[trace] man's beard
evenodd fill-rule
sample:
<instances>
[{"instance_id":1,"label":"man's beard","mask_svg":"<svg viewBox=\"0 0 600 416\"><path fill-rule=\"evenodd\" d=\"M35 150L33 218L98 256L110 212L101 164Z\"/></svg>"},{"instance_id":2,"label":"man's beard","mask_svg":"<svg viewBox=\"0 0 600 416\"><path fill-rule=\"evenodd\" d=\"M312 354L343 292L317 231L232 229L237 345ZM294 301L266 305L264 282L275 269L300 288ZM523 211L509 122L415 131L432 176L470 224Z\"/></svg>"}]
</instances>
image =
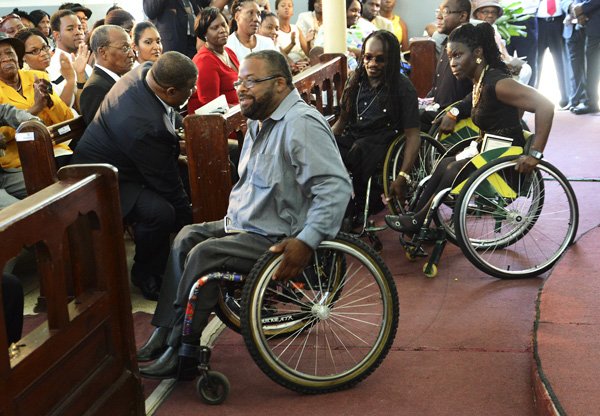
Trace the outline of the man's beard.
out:
<instances>
[{"instance_id":1,"label":"man's beard","mask_svg":"<svg viewBox=\"0 0 600 416\"><path fill-rule=\"evenodd\" d=\"M268 105L272 100L274 95L274 91L268 90L261 98L249 97L254 100L248 107L240 106L242 114L246 117L253 120L262 120L268 116L268 114L264 114L266 109Z\"/></svg>"}]
</instances>

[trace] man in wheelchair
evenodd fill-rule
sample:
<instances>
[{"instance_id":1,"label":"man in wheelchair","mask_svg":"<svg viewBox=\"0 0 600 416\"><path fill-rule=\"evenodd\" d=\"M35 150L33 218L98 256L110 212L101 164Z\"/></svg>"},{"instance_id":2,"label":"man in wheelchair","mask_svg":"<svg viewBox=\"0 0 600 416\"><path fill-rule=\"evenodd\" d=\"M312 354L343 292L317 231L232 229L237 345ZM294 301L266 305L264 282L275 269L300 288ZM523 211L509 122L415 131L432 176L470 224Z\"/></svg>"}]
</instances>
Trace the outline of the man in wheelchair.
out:
<instances>
[{"instance_id":1,"label":"man in wheelchair","mask_svg":"<svg viewBox=\"0 0 600 416\"><path fill-rule=\"evenodd\" d=\"M376 213L383 208L379 192L372 191L370 200L366 201L368 182L382 163L389 145L395 137L402 133L406 135L406 146L401 170L391 187L392 194L400 198L404 195L406 182L417 155L420 143L420 126L416 91L408 78L400 73L400 47L397 38L390 32L384 30L374 32L368 36L362 48L361 54L362 58L355 72L349 80L342 96L340 117L333 127L343 160L352 177L355 198L350 203L346 216L349 228L363 223L361 216L368 201L370 213Z\"/></svg>"},{"instance_id":2,"label":"man in wheelchair","mask_svg":"<svg viewBox=\"0 0 600 416\"><path fill-rule=\"evenodd\" d=\"M161 292L152 322L157 327L147 342L137 353L138 362L159 358L153 363L139 369L143 377L192 379L197 373L197 360L179 360L181 344L198 344L202 330L218 300L219 283L214 280L204 284L199 292L191 335L182 336L182 326L190 288L201 277L216 271L248 273L256 261L267 249L283 253L283 260L275 275L276 280L295 278L309 262L317 246L325 239L334 237L339 230L351 193L351 184L328 124L319 112L305 103L293 86L291 73L285 57L276 51L262 51L248 55L240 65L239 80L234 83L240 100L241 113L249 119L238 170L240 178L231 191L226 220L185 226L174 240Z\"/></svg>"},{"instance_id":3,"label":"man in wheelchair","mask_svg":"<svg viewBox=\"0 0 600 416\"><path fill-rule=\"evenodd\" d=\"M513 146L525 147L521 118L522 112L527 111L535 113L535 138L528 153L520 157L515 169L521 173L531 172L542 158L553 120L553 104L536 90L513 79L503 60L494 39L494 29L487 23L482 23L476 26L465 24L452 31L446 49L452 71L457 78L467 78L473 81L473 101L472 120L481 129L481 138L485 133L489 133L510 138ZM460 169L468 163L470 159L466 154L461 153L443 158L438 164L420 196L413 213L405 215L388 215L385 219L389 227L397 231L412 234L417 233L423 224L435 195L452 184Z\"/></svg>"}]
</instances>

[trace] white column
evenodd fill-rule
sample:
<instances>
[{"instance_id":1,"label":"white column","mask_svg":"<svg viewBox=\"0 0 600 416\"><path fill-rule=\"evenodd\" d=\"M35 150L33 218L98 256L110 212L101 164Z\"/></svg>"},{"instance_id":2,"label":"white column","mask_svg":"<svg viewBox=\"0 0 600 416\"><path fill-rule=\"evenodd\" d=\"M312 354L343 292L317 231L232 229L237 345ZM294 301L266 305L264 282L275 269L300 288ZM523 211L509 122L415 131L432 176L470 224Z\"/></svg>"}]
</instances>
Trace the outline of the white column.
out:
<instances>
[{"instance_id":1,"label":"white column","mask_svg":"<svg viewBox=\"0 0 600 416\"><path fill-rule=\"evenodd\" d=\"M323 0L323 18L324 40L324 53L346 53L346 13L345 0Z\"/></svg>"}]
</instances>

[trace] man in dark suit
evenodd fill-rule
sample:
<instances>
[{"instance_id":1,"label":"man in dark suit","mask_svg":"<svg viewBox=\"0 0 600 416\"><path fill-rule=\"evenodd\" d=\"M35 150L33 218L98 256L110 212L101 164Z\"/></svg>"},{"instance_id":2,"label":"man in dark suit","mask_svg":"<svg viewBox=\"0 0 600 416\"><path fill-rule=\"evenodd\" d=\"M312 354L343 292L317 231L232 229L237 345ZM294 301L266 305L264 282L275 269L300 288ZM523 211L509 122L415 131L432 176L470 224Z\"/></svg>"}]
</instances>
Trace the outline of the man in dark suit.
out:
<instances>
[{"instance_id":1,"label":"man in dark suit","mask_svg":"<svg viewBox=\"0 0 600 416\"><path fill-rule=\"evenodd\" d=\"M180 52L191 58L196 54L196 38L194 32L194 20L196 15L200 9L198 0L143 0L143 8L144 12L155 25L160 33L164 51L170 51L172 50Z\"/></svg>"},{"instance_id":2,"label":"man in dark suit","mask_svg":"<svg viewBox=\"0 0 600 416\"><path fill-rule=\"evenodd\" d=\"M574 6L574 13L580 25L584 26L586 35L585 44L586 70L586 85L587 101L582 107L578 107L571 110L573 113L578 115L592 113L597 113L599 110L599 104L598 89L600 77L600 0L585 0Z\"/></svg>"},{"instance_id":3,"label":"man in dark suit","mask_svg":"<svg viewBox=\"0 0 600 416\"><path fill-rule=\"evenodd\" d=\"M147 62L132 70L118 81L105 97L96 116L87 128L74 153L73 163L110 163L118 169L122 215L127 223L132 225L136 250L131 274L133 283L141 289L144 297L157 300L162 276L165 268L170 246L170 234L191 221L191 207L179 174L178 161L180 150L177 128L181 123L181 116L173 109L184 103L194 91L197 75L196 65L187 57L177 52L172 51L162 55L154 64Z\"/></svg>"},{"instance_id":4,"label":"man in dark suit","mask_svg":"<svg viewBox=\"0 0 600 416\"><path fill-rule=\"evenodd\" d=\"M542 66L545 50L549 50L553 58L560 95L559 107L563 108L568 106L569 102L568 98L567 79L565 75L564 60L564 53L565 47L562 35L563 31L563 23L565 16L560 6L559 0L541 0L537 12L538 38L537 49L538 47L537 66L538 76L536 80L536 89L539 85L542 70Z\"/></svg>"},{"instance_id":5,"label":"man in dark suit","mask_svg":"<svg viewBox=\"0 0 600 416\"><path fill-rule=\"evenodd\" d=\"M564 23L563 36L566 46L565 62L566 66L565 71L567 78L569 89L569 109L573 109L584 105L586 98L585 59L585 28L577 23L574 13L573 8L577 3L575 0L561 0L561 8L566 16Z\"/></svg>"},{"instance_id":6,"label":"man in dark suit","mask_svg":"<svg viewBox=\"0 0 600 416\"><path fill-rule=\"evenodd\" d=\"M102 101L109 91L119 78L130 70L133 66L135 56L131 47L131 39L123 28L113 25L103 25L95 29L91 36L90 45L96 57L96 64L90 77L86 83L80 97L80 110L88 126L94 117Z\"/></svg>"}]
</instances>

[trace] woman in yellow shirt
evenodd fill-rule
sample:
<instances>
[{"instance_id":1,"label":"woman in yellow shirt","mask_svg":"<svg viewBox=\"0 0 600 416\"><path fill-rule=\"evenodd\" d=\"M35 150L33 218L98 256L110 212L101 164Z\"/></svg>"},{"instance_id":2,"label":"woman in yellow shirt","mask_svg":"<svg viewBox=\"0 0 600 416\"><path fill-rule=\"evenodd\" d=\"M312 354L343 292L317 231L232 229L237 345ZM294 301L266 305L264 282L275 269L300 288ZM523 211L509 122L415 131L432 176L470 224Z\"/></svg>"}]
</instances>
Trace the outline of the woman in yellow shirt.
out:
<instances>
[{"instance_id":1,"label":"woman in yellow shirt","mask_svg":"<svg viewBox=\"0 0 600 416\"><path fill-rule=\"evenodd\" d=\"M19 69L25 52L23 43L17 39L9 38L0 33L0 104L10 104L16 108L25 110L38 117L48 126L73 118L74 116L70 108L52 90L47 73L39 71ZM15 129L4 125L0 130L0 135L4 136L7 145L4 156L0 158L0 165L3 169L10 168L20 168L21 164L15 139ZM55 156L68 155L72 153L66 144L55 145Z\"/></svg>"}]
</instances>

